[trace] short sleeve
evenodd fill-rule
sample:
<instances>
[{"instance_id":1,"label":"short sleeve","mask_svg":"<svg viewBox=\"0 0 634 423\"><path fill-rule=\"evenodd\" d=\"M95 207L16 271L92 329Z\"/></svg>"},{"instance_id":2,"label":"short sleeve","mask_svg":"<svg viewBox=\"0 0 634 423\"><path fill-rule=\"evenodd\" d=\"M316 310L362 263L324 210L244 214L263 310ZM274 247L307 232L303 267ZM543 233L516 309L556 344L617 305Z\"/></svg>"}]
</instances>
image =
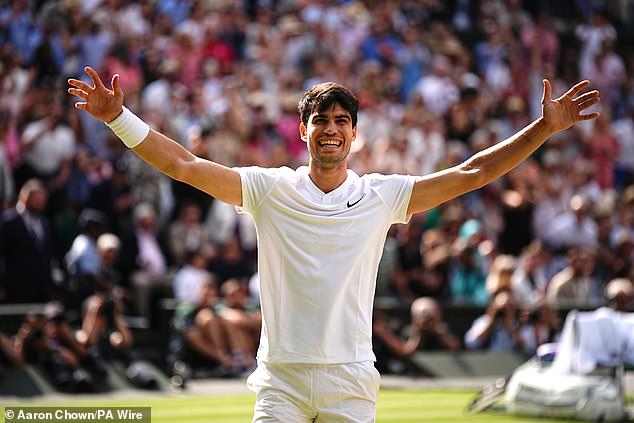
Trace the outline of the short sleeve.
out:
<instances>
[{"instance_id":1,"label":"short sleeve","mask_svg":"<svg viewBox=\"0 0 634 423\"><path fill-rule=\"evenodd\" d=\"M388 175L370 174L372 188L377 192L387 207L391 210L392 216L392 223L407 223L412 215L407 215L407 211L411 197L416 177L407 175Z\"/></svg>"},{"instance_id":2,"label":"short sleeve","mask_svg":"<svg viewBox=\"0 0 634 423\"><path fill-rule=\"evenodd\" d=\"M255 167L248 167L236 168L240 174L241 178L242 196L242 206L235 208L240 213L246 213L254 215L262 201L268 196L275 186L280 177L279 169L267 169L253 166Z\"/></svg>"}]
</instances>

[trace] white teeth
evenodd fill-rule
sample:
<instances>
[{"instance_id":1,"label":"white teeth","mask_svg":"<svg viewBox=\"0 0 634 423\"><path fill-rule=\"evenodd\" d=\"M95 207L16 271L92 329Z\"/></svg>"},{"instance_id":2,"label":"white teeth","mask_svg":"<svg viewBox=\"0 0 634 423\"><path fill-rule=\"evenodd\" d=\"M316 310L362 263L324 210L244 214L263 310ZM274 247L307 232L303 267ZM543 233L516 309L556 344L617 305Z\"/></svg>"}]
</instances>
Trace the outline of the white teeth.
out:
<instances>
[{"instance_id":1,"label":"white teeth","mask_svg":"<svg viewBox=\"0 0 634 423\"><path fill-rule=\"evenodd\" d=\"M319 144L321 146L340 146L342 142L338 141L324 140L325 141L320 141Z\"/></svg>"}]
</instances>

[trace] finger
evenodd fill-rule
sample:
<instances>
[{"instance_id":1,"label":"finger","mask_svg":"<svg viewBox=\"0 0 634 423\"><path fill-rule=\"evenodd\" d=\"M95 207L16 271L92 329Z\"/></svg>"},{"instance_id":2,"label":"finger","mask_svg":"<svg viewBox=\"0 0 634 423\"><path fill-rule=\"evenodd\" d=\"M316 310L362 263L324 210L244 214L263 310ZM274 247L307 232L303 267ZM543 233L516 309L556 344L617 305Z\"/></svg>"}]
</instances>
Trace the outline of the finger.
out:
<instances>
[{"instance_id":1,"label":"finger","mask_svg":"<svg viewBox=\"0 0 634 423\"><path fill-rule=\"evenodd\" d=\"M74 88L70 88L66 91L68 91L68 93L74 95L83 99L87 99L88 95L88 93L82 90Z\"/></svg>"},{"instance_id":2,"label":"finger","mask_svg":"<svg viewBox=\"0 0 634 423\"><path fill-rule=\"evenodd\" d=\"M578 83L569 89L562 97L564 97L568 96L573 97L578 93L590 85L590 81L586 80L585 80Z\"/></svg>"},{"instance_id":3,"label":"finger","mask_svg":"<svg viewBox=\"0 0 634 423\"><path fill-rule=\"evenodd\" d=\"M93 68L87 66L87 67L84 68L85 72L89 75L95 85L96 88L98 88L106 90L106 88L103 83L101 79L97 73Z\"/></svg>"},{"instance_id":4,"label":"finger","mask_svg":"<svg viewBox=\"0 0 634 423\"><path fill-rule=\"evenodd\" d=\"M87 92L88 91L94 89L89 84L84 81L79 80L75 79L68 79L68 84L72 86Z\"/></svg>"},{"instance_id":5,"label":"finger","mask_svg":"<svg viewBox=\"0 0 634 423\"><path fill-rule=\"evenodd\" d=\"M587 92L580 96L575 99L575 102L580 103L582 103L588 100L593 97L598 97L599 95L599 91L597 90L592 90L594 91Z\"/></svg>"},{"instance_id":6,"label":"finger","mask_svg":"<svg viewBox=\"0 0 634 423\"><path fill-rule=\"evenodd\" d=\"M123 96L123 92L120 85L120 78L119 74L115 74L112 78L111 85L115 95L117 97Z\"/></svg>"},{"instance_id":7,"label":"finger","mask_svg":"<svg viewBox=\"0 0 634 423\"><path fill-rule=\"evenodd\" d=\"M590 120L598 117L601 114L598 112L594 112L584 115L578 115L579 120Z\"/></svg>"},{"instance_id":8,"label":"finger","mask_svg":"<svg viewBox=\"0 0 634 423\"><path fill-rule=\"evenodd\" d=\"M595 97L578 104L577 107L579 111L585 110L586 109L600 102L600 98L599 97Z\"/></svg>"},{"instance_id":9,"label":"finger","mask_svg":"<svg viewBox=\"0 0 634 423\"><path fill-rule=\"evenodd\" d=\"M545 79L543 81L543 91L542 104L544 104L551 100L551 92L552 88L549 80Z\"/></svg>"},{"instance_id":10,"label":"finger","mask_svg":"<svg viewBox=\"0 0 634 423\"><path fill-rule=\"evenodd\" d=\"M87 103L85 102L76 102L74 105L75 108L79 110L83 110L86 111L87 109Z\"/></svg>"}]
</instances>

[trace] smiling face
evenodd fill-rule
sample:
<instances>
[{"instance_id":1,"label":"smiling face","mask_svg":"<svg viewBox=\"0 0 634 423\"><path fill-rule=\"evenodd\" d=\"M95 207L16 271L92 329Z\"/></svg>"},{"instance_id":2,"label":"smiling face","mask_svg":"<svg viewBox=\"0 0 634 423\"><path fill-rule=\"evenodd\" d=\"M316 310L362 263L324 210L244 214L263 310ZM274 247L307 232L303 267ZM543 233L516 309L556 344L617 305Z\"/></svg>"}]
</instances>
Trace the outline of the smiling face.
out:
<instances>
[{"instance_id":1,"label":"smiling face","mask_svg":"<svg viewBox=\"0 0 634 423\"><path fill-rule=\"evenodd\" d=\"M310 156L311 166L316 166L323 169L332 169L347 161L351 146L356 136L356 126L353 128L352 118L349 112L342 107L338 102L322 111L316 111L309 116L307 124L301 123L300 128L301 137L308 145Z\"/></svg>"}]
</instances>

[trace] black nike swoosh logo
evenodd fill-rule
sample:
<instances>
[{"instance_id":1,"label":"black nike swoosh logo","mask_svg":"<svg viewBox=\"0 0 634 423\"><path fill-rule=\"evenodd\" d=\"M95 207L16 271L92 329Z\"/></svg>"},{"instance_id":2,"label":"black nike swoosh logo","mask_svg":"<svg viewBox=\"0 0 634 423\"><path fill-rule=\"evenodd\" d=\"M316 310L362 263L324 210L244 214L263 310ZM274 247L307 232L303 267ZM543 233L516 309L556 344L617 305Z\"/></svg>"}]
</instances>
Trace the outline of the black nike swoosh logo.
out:
<instances>
[{"instance_id":1,"label":"black nike swoosh logo","mask_svg":"<svg viewBox=\"0 0 634 423\"><path fill-rule=\"evenodd\" d=\"M358 203L364 198L365 194L365 192L358 200L353 203L350 203L350 201L347 202L347 207L350 208L357 204Z\"/></svg>"}]
</instances>

